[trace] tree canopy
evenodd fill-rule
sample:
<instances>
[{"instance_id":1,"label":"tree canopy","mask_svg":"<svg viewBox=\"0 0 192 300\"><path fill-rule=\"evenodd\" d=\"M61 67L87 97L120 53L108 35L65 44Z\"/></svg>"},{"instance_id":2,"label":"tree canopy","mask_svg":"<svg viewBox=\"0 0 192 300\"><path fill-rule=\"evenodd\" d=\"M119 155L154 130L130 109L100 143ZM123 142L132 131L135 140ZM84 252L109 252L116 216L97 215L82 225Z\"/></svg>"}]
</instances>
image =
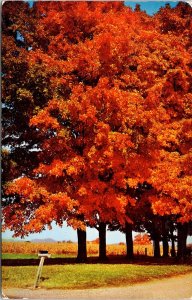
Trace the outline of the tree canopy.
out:
<instances>
[{"instance_id":1,"label":"tree canopy","mask_svg":"<svg viewBox=\"0 0 192 300\"><path fill-rule=\"evenodd\" d=\"M84 229L86 225L96 227L102 222L109 224L116 222L123 227L128 223L144 222L151 214L159 216L174 216L174 220L182 223L191 222L192 204L191 200L192 188L191 158L192 92L192 47L191 22L192 10L188 4L180 3L172 10L168 5L152 17L137 9L133 11L122 2L35 2L31 9L27 2L10 2L3 4L2 94L3 106L3 181L4 185L3 204L3 216L5 228L13 229L16 236L23 236L32 232L41 232L47 224L50 228L53 220L60 225L65 221L75 228Z\"/></svg>"}]
</instances>

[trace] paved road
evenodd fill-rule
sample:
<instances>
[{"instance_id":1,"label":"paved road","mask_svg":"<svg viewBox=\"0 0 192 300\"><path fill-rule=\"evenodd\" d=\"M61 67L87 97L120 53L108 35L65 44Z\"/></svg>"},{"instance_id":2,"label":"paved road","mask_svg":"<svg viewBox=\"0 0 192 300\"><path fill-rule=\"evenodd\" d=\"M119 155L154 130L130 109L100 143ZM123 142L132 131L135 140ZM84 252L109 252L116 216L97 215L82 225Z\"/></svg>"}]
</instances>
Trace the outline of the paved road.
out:
<instances>
[{"instance_id":1,"label":"paved road","mask_svg":"<svg viewBox=\"0 0 192 300\"><path fill-rule=\"evenodd\" d=\"M27 289L19 289L15 288L11 289L5 289L4 294L10 298L15 299L21 299L25 298L30 299L59 299L78 300L83 299L98 300L103 299L108 300L117 299L148 299L146 300L155 299L188 299L192 300L192 273L175 277L158 280L149 281L144 283L136 284L129 286L109 288L90 289L84 290L63 290Z\"/></svg>"}]
</instances>

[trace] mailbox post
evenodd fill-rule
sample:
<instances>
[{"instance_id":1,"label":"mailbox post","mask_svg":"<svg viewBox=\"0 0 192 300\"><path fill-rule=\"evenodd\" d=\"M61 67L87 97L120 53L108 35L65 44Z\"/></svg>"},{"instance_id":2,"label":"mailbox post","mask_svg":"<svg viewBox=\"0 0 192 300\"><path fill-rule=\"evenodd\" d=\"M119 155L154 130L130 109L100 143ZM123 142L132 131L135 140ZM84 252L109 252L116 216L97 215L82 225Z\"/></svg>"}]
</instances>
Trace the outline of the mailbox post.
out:
<instances>
[{"instance_id":1,"label":"mailbox post","mask_svg":"<svg viewBox=\"0 0 192 300\"><path fill-rule=\"evenodd\" d=\"M48 251L39 251L38 256L39 258L40 256L40 261L36 277L34 288L37 288L39 280L40 280L41 275L44 262L44 261L46 257L49 258L51 257L51 254L48 253Z\"/></svg>"}]
</instances>

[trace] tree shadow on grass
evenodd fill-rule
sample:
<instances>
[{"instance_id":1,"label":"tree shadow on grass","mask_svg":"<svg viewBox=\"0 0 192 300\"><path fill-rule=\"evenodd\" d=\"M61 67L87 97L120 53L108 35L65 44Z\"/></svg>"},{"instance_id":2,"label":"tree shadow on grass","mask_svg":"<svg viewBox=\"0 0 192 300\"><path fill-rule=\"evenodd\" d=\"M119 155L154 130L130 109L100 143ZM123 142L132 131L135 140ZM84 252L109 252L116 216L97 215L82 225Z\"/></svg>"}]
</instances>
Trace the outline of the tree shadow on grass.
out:
<instances>
[{"instance_id":1,"label":"tree shadow on grass","mask_svg":"<svg viewBox=\"0 0 192 300\"><path fill-rule=\"evenodd\" d=\"M187 259L184 261L180 261L179 259L175 258L168 257L166 258L161 257L159 258L154 258L154 257L138 255L131 259L126 258L126 256L123 256L120 255L116 256L108 256L106 260L102 261L97 257L88 257L86 261L82 263L93 264L101 263L104 264L128 264L149 265L161 265L184 264L191 264L191 259ZM2 266L35 266L39 265L39 258L35 259L2 259ZM45 265L56 265L75 264L79 264L76 259L75 257L69 258L49 258L45 259Z\"/></svg>"}]
</instances>

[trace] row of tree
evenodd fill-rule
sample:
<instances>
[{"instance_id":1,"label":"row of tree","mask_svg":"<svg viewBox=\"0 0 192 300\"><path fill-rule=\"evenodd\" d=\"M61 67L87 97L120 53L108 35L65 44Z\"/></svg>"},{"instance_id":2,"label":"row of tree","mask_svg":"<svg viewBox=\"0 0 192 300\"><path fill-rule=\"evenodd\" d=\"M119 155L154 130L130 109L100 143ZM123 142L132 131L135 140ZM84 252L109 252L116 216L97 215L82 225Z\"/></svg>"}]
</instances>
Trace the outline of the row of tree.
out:
<instances>
[{"instance_id":1,"label":"row of tree","mask_svg":"<svg viewBox=\"0 0 192 300\"><path fill-rule=\"evenodd\" d=\"M125 234L126 240L126 246L127 252L126 256L128 260L133 259L134 257L134 243L145 245L153 242L153 254L155 258L161 258L161 242L162 244L162 257L166 258L170 256L175 258L183 260L191 255L191 250L187 246L187 237L192 234L191 222L182 224L180 223L176 223L172 218L163 216L151 215L151 219L147 219L145 223L140 223L139 224L137 220L133 225L127 222L124 227L123 227L118 224L109 224L107 228L107 223L100 223L97 227L99 234L98 242L99 244L99 260L107 260L106 243L106 229L111 230L119 230ZM83 262L87 260L86 235L86 230L77 229L78 244L78 248L77 261ZM148 234L144 234L143 240L139 234L133 241L133 231L135 230L142 232L147 229Z\"/></svg>"},{"instance_id":2,"label":"row of tree","mask_svg":"<svg viewBox=\"0 0 192 300\"><path fill-rule=\"evenodd\" d=\"M100 246L100 258L106 258L106 225L112 230L118 229L126 233L127 255L131 258L133 254L132 239L132 230L148 230L155 245L155 255L159 256L159 240L163 241L165 257L167 255L168 237L173 241L176 225L178 232L178 256L184 256L189 225L191 221L192 203L191 169L192 154L191 150L192 140L191 132L192 124L192 9L187 3L180 3L173 9L168 5L153 16L149 16L137 7L134 12L122 2L48 2L38 1L31 7L25 2L15 2L9 1L4 3L2 14L2 100L3 124L2 143L4 147L3 154L3 194L2 207L4 228L8 228L14 231L15 236L24 236L30 233L42 231L54 221L61 226L65 220L78 231L79 250L78 259L83 260L86 253L86 226L94 227L99 230Z\"/></svg>"}]
</instances>

